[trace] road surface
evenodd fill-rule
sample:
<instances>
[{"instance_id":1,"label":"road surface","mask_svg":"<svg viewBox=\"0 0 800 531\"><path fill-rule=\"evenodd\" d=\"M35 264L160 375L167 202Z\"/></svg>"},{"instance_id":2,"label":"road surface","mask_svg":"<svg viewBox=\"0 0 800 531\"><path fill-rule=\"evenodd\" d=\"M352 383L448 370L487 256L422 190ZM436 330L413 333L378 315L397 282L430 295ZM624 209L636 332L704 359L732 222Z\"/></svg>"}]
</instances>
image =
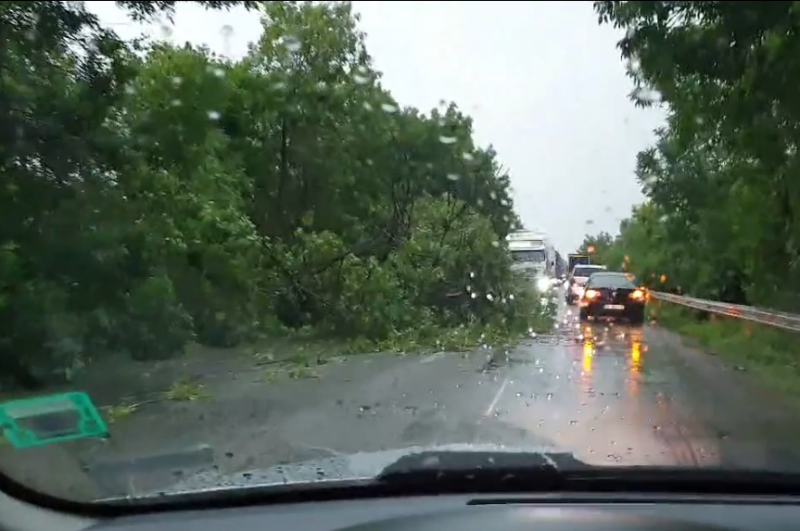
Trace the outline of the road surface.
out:
<instances>
[{"instance_id":1,"label":"road surface","mask_svg":"<svg viewBox=\"0 0 800 531\"><path fill-rule=\"evenodd\" d=\"M352 356L320 367L315 379L284 379L266 384L251 373L219 375L206 383L212 398L195 402L153 404L113 427L111 440L29 451L4 450L0 455L0 467L26 482L59 495L85 499L154 490L209 465L228 473L332 455L441 443L498 443L514 446L552 446L568 450L587 463L603 465L649 464L654 465L800 468L800 456L792 444L800 433L800 414L749 381L747 373L723 367L719 359L685 346L678 336L651 324L639 328L604 324L580 326L574 309L561 305L558 326L552 333L528 338L510 351L487 346L469 354L396 355L392 354ZM119 461L155 455L155 460Z\"/></svg>"}]
</instances>

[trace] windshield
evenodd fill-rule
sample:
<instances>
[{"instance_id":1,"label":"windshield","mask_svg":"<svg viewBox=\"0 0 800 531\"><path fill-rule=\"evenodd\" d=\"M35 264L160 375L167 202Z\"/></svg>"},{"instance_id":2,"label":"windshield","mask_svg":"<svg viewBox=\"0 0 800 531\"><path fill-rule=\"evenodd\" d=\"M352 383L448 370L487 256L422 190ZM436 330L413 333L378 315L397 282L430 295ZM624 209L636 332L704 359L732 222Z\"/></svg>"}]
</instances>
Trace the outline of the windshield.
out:
<instances>
[{"instance_id":1,"label":"windshield","mask_svg":"<svg viewBox=\"0 0 800 531\"><path fill-rule=\"evenodd\" d=\"M604 269L600 267L584 267L576 266L573 272L573 277L588 277L595 273L604 271Z\"/></svg>"},{"instance_id":2,"label":"windshield","mask_svg":"<svg viewBox=\"0 0 800 531\"><path fill-rule=\"evenodd\" d=\"M794 71L800 36L785 25L796 17L792 3L633 2L556 3L422 2L29 2L6 2L0 10L0 124L0 474L53 496L86 502L168 491L178 484L213 489L237 479L259 485L371 476L405 453L436 445L561 451L588 465L800 470L800 369L800 188L797 184L800 116ZM642 292L590 299L582 281L569 282L571 257L634 276ZM509 251L513 237L539 239L546 250ZM620 275L605 275L592 281L631 287ZM599 269L579 264L574 275L587 276ZM740 32L738 10L747 18L747 36Z\"/></svg>"},{"instance_id":3,"label":"windshield","mask_svg":"<svg viewBox=\"0 0 800 531\"><path fill-rule=\"evenodd\" d=\"M512 257L515 262L534 262L538 263L546 261L546 254L544 250L515 250L511 252Z\"/></svg>"},{"instance_id":4,"label":"windshield","mask_svg":"<svg viewBox=\"0 0 800 531\"><path fill-rule=\"evenodd\" d=\"M588 280L587 287L616 289L623 288L635 289L636 285L624 275L620 274L598 273L594 273Z\"/></svg>"}]
</instances>

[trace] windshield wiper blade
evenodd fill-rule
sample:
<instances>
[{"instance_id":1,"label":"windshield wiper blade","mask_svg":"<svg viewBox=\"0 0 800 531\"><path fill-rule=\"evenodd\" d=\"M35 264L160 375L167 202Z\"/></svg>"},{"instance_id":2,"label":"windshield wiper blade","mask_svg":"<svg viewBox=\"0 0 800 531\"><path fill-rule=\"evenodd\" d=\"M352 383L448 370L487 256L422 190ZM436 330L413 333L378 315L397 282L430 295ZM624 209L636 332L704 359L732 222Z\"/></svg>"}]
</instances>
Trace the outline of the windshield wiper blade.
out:
<instances>
[{"instance_id":1,"label":"windshield wiper blade","mask_svg":"<svg viewBox=\"0 0 800 531\"><path fill-rule=\"evenodd\" d=\"M682 494L745 494L762 493L799 495L800 491L800 475L795 472L776 472L709 467L697 468L652 466L642 465L625 467L588 465L568 453L538 453L429 451L405 456L383 470L374 481L375 486L392 489L411 490L419 489L423 493L462 493L472 492L491 493L560 491L661 493Z\"/></svg>"},{"instance_id":2,"label":"windshield wiper blade","mask_svg":"<svg viewBox=\"0 0 800 531\"><path fill-rule=\"evenodd\" d=\"M589 466L567 453L506 452L479 452L427 451L404 456L385 468L375 479L376 484L407 488L412 486L434 490L459 491L490 490L506 491L510 488L522 487L526 490L556 490L563 484L564 474L559 467L564 467L570 471L584 469Z\"/></svg>"}]
</instances>

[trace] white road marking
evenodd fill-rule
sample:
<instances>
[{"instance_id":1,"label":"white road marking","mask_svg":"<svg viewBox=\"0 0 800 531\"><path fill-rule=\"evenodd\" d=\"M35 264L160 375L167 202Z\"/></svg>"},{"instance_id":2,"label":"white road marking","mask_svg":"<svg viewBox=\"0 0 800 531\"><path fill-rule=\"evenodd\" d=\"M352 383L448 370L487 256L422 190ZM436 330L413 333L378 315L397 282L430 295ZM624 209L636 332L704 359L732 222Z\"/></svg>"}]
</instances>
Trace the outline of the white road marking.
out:
<instances>
[{"instance_id":1,"label":"white road marking","mask_svg":"<svg viewBox=\"0 0 800 531\"><path fill-rule=\"evenodd\" d=\"M501 385L493 399L489 405L483 416L488 418L492 413L497 405L509 381L507 378L503 380Z\"/></svg>"},{"instance_id":2,"label":"white road marking","mask_svg":"<svg viewBox=\"0 0 800 531\"><path fill-rule=\"evenodd\" d=\"M424 358L419 362L423 364L430 363L440 358L445 354L441 352L438 352Z\"/></svg>"}]
</instances>

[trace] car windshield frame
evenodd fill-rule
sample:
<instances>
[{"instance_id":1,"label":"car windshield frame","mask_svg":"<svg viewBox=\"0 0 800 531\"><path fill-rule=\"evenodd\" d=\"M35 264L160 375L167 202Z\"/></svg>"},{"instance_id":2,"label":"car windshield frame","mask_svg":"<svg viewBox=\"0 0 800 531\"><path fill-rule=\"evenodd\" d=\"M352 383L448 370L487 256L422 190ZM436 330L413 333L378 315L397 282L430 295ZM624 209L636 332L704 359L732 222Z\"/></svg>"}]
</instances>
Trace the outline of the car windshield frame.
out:
<instances>
[{"instance_id":1,"label":"car windshield frame","mask_svg":"<svg viewBox=\"0 0 800 531\"><path fill-rule=\"evenodd\" d=\"M626 274L622 273L604 271L602 272L598 272L591 275L587 283L587 288L598 288L621 289L637 289L638 287ZM627 284L623 285L611 285L607 282L600 280L601 284L598 285L598 280L603 278L608 278L621 279Z\"/></svg>"}]
</instances>

